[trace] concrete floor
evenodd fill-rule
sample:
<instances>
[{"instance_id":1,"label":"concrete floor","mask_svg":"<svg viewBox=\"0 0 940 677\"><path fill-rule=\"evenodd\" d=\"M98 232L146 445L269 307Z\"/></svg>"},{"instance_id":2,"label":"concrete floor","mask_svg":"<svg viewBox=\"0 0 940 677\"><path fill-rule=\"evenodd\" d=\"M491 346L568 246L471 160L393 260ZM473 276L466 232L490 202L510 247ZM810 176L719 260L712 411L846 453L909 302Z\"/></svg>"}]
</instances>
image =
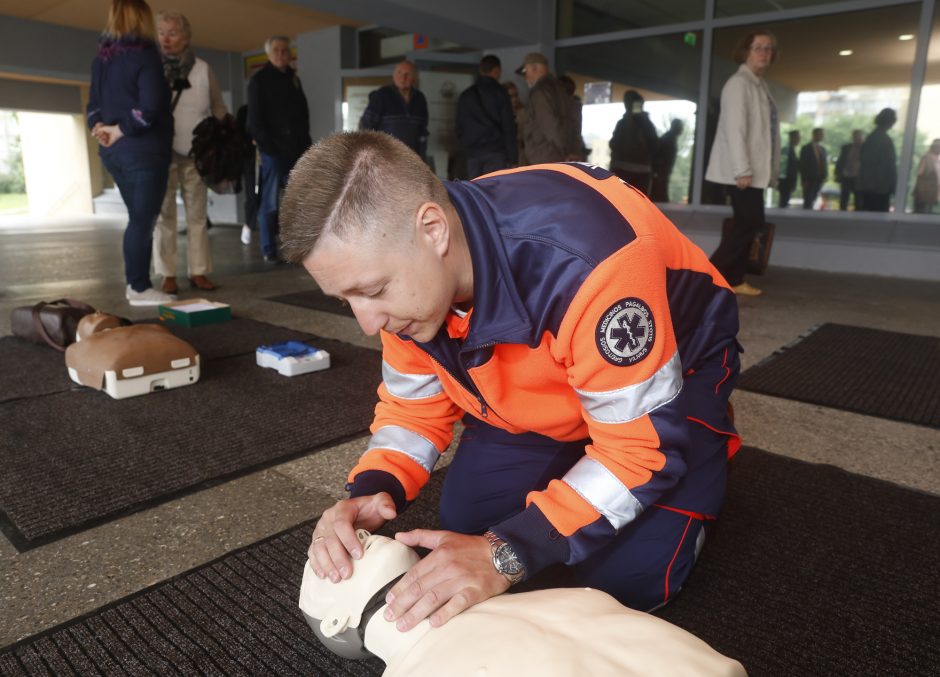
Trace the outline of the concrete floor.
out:
<instances>
[{"instance_id":1,"label":"concrete floor","mask_svg":"<svg viewBox=\"0 0 940 677\"><path fill-rule=\"evenodd\" d=\"M343 494L345 474L363 448L363 438L224 483L20 554L0 535L0 647L57 624L315 516ZM829 464L940 495L940 431L740 391L734 395L737 422L746 444L809 461ZM762 298L741 298L743 364L748 367L818 323L829 321L940 337L940 283L774 268L754 282L766 290ZM9 318L12 307L69 296L136 320L155 316L155 310L132 308L125 303L120 243L123 219L100 217L54 222L21 218L0 220L0 334L10 334ZM266 301L264 297L314 287L304 270L289 266L267 267L255 246L243 247L236 227L217 226L210 231L216 271L210 277L222 286L212 297L231 304L236 314L370 347L378 347L377 339L364 337L353 319Z\"/></svg>"}]
</instances>

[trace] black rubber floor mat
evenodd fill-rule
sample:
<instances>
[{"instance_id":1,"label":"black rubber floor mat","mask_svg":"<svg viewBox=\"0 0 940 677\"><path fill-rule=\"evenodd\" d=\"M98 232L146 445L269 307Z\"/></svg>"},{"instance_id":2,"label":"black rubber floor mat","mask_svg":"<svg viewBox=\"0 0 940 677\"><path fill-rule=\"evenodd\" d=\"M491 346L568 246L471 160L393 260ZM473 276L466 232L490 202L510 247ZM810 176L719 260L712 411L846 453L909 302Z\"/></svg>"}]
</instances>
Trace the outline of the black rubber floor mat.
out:
<instances>
[{"instance_id":1,"label":"black rubber floor mat","mask_svg":"<svg viewBox=\"0 0 940 677\"><path fill-rule=\"evenodd\" d=\"M741 389L899 421L940 428L940 338L835 324L822 324L744 372L736 385Z\"/></svg>"},{"instance_id":2,"label":"black rubber floor mat","mask_svg":"<svg viewBox=\"0 0 940 677\"><path fill-rule=\"evenodd\" d=\"M305 290L307 291L296 292L270 297L265 300L312 309L350 317L354 317L354 314L349 306L344 304L336 298L328 296L319 290Z\"/></svg>"},{"instance_id":3,"label":"black rubber floor mat","mask_svg":"<svg viewBox=\"0 0 940 677\"><path fill-rule=\"evenodd\" d=\"M657 614L699 636L721 652L740 660L752 677L800 675L932 675L940 661L940 608L937 604L940 569L935 550L940 528L940 498L826 466L807 463L745 447L732 462L727 502L683 591ZM352 662L339 659L320 647L296 606L312 521L236 552L97 611L20 642L0 652L0 673L5 675L70 674L136 674L177 670L183 673L346 675L379 675L383 667L380 661ZM421 498L391 526L398 530L438 525L437 506L443 473L435 473ZM538 577L529 588L565 585L551 575Z\"/></svg>"},{"instance_id":4,"label":"black rubber floor mat","mask_svg":"<svg viewBox=\"0 0 940 677\"><path fill-rule=\"evenodd\" d=\"M291 333L331 353L331 367L323 371L290 377L256 365L254 352L202 361L200 381L193 385L121 400L87 388L0 403L0 526L18 549L25 550L122 515L303 454L366 432L373 418L377 385L381 379L380 352L305 334ZM221 334L214 354L224 354L225 339ZM219 335L231 328L231 323L212 325ZM281 335L274 326L271 337Z\"/></svg>"}]
</instances>

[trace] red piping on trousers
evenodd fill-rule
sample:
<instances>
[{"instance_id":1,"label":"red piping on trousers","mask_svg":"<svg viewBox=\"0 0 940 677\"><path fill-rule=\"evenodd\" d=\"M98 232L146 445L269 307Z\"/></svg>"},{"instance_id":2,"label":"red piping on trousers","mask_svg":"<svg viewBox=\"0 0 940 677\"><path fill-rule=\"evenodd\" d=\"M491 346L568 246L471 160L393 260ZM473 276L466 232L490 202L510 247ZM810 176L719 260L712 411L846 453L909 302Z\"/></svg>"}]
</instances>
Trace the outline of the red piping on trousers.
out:
<instances>
[{"instance_id":1,"label":"red piping on trousers","mask_svg":"<svg viewBox=\"0 0 940 677\"><path fill-rule=\"evenodd\" d=\"M670 511L687 516L688 517L700 521L715 520L716 516L713 516L677 508L659 504L653 504L654 507Z\"/></svg>"},{"instance_id":2,"label":"red piping on trousers","mask_svg":"<svg viewBox=\"0 0 940 677\"><path fill-rule=\"evenodd\" d=\"M728 350L729 349L725 348L724 353L722 367L725 368L726 373L724 377L716 384L715 389L716 396L720 387L730 376L730 369L727 365L727 360Z\"/></svg>"},{"instance_id":3,"label":"red piping on trousers","mask_svg":"<svg viewBox=\"0 0 940 677\"><path fill-rule=\"evenodd\" d=\"M689 517L682 536L674 554L666 570L664 594L664 602L668 601L669 597L669 577L672 566L676 559L685 539L692 521L692 517Z\"/></svg>"},{"instance_id":4,"label":"red piping on trousers","mask_svg":"<svg viewBox=\"0 0 940 677\"><path fill-rule=\"evenodd\" d=\"M726 431L722 431L715 428L702 420L689 416L688 415L687 420L697 423L718 434L727 436L731 438L728 443L728 457L729 459L733 457L741 447L741 439L739 435Z\"/></svg>"}]
</instances>

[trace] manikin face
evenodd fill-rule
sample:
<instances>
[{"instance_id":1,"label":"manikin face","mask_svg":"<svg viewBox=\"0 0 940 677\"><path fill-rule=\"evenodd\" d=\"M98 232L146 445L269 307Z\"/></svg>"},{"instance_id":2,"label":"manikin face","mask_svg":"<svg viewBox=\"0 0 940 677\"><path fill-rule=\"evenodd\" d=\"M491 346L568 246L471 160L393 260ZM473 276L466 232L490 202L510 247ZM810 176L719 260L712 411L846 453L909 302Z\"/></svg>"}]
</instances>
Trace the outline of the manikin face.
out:
<instances>
[{"instance_id":1,"label":"manikin face","mask_svg":"<svg viewBox=\"0 0 940 677\"><path fill-rule=\"evenodd\" d=\"M188 42L182 29L178 22L174 20L161 20L158 24L157 30L160 48L163 54L167 56L177 56L186 48Z\"/></svg>"},{"instance_id":2,"label":"manikin face","mask_svg":"<svg viewBox=\"0 0 940 677\"><path fill-rule=\"evenodd\" d=\"M401 91L409 91L414 85L416 77L415 68L409 63L399 63L396 67L393 74L393 80L395 87Z\"/></svg>"},{"instance_id":3,"label":"manikin face","mask_svg":"<svg viewBox=\"0 0 940 677\"><path fill-rule=\"evenodd\" d=\"M754 37L745 63L755 75L762 76L772 61L773 55L773 44L771 38L765 35L759 35Z\"/></svg>"},{"instance_id":4,"label":"manikin face","mask_svg":"<svg viewBox=\"0 0 940 677\"><path fill-rule=\"evenodd\" d=\"M286 42L278 40L273 43L267 56L270 62L277 68L282 70L288 67L290 63L291 57L289 45Z\"/></svg>"},{"instance_id":5,"label":"manikin face","mask_svg":"<svg viewBox=\"0 0 940 677\"><path fill-rule=\"evenodd\" d=\"M374 335L381 330L409 336L419 342L430 342L444 322L455 297L455 285L443 263L448 244L436 240L418 227L416 237L408 238L398 234L399 242L376 242L373 236L349 236L347 242L332 234L323 234L312 253L304 260L304 266L324 292L348 303L363 331L368 335Z\"/></svg>"}]
</instances>

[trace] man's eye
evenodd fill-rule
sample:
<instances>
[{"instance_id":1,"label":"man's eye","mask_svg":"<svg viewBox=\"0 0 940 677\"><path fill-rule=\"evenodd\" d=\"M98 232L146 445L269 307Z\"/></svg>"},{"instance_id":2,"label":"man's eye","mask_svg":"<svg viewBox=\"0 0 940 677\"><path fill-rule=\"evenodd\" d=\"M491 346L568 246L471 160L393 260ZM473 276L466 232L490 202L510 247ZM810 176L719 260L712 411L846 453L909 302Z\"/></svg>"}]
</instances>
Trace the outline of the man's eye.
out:
<instances>
[{"instance_id":1,"label":"man's eye","mask_svg":"<svg viewBox=\"0 0 940 677\"><path fill-rule=\"evenodd\" d=\"M368 294L367 296L370 298L375 298L383 294L386 288L384 285L382 288Z\"/></svg>"}]
</instances>

